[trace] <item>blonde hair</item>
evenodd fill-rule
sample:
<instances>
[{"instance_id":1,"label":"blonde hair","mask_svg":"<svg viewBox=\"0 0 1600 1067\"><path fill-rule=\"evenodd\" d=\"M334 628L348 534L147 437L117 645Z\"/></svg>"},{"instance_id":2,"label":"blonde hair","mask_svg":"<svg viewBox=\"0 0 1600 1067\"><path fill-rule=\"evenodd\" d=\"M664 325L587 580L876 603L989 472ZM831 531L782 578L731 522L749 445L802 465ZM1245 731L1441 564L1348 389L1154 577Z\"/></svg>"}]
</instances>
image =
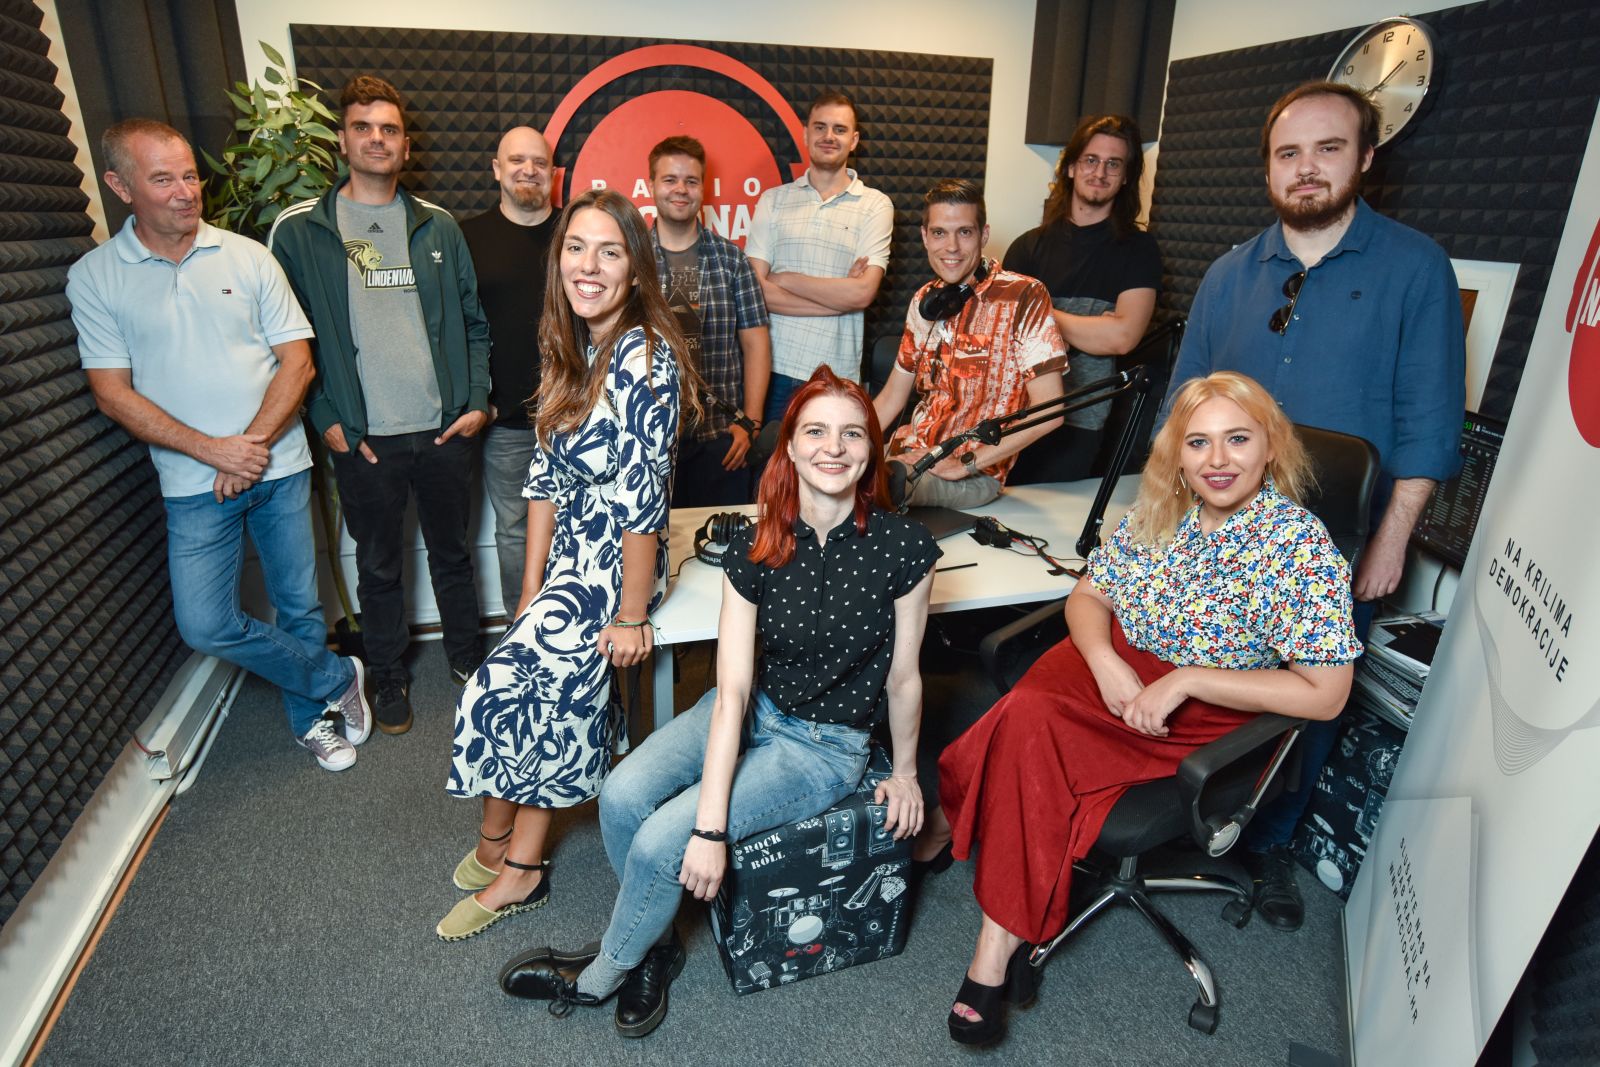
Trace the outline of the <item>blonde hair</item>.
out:
<instances>
[{"instance_id":1,"label":"blonde hair","mask_svg":"<svg viewBox=\"0 0 1600 1067\"><path fill-rule=\"evenodd\" d=\"M1193 495L1181 481L1180 455L1189 422L1197 408L1209 400L1220 398L1234 402L1250 419L1262 427L1271 456L1266 471L1280 493L1298 503L1314 484L1309 457L1291 422L1263 386L1250 377L1233 371L1221 371L1187 382L1175 396L1168 417L1155 438L1142 475L1137 499L1130 520L1130 531L1135 541L1156 548L1170 544L1184 515L1193 504Z\"/></svg>"}]
</instances>

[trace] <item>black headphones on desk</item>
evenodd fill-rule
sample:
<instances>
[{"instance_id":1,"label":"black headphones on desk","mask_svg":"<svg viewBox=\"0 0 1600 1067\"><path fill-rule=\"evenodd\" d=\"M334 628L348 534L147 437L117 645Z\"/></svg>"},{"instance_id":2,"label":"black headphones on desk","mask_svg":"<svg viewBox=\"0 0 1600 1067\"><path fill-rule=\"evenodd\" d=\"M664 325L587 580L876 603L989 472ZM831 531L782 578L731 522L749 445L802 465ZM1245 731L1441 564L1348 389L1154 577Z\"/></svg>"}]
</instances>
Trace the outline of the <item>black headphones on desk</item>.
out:
<instances>
[{"instance_id":1,"label":"black headphones on desk","mask_svg":"<svg viewBox=\"0 0 1600 1067\"><path fill-rule=\"evenodd\" d=\"M929 288L918 303L918 312L925 319L932 321L948 319L957 316L974 294L976 285L986 280L990 273L989 260L981 259L970 283L937 285Z\"/></svg>"},{"instance_id":2,"label":"black headphones on desk","mask_svg":"<svg viewBox=\"0 0 1600 1067\"><path fill-rule=\"evenodd\" d=\"M710 516L694 536L694 552L697 559L712 566L721 568L723 555L735 534L754 525L754 520L744 514L732 512L717 512Z\"/></svg>"}]
</instances>

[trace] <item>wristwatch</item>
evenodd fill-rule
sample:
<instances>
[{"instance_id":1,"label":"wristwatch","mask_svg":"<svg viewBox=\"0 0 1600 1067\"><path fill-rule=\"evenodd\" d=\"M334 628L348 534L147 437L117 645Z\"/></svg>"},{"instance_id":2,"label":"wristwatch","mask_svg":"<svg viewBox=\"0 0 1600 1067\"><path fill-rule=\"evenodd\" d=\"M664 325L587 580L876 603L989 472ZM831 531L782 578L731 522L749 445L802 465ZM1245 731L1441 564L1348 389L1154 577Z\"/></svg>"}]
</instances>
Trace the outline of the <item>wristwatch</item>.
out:
<instances>
[{"instance_id":1,"label":"wristwatch","mask_svg":"<svg viewBox=\"0 0 1600 1067\"><path fill-rule=\"evenodd\" d=\"M959 459L969 475L976 473L978 470L978 465L974 449L961 454Z\"/></svg>"}]
</instances>

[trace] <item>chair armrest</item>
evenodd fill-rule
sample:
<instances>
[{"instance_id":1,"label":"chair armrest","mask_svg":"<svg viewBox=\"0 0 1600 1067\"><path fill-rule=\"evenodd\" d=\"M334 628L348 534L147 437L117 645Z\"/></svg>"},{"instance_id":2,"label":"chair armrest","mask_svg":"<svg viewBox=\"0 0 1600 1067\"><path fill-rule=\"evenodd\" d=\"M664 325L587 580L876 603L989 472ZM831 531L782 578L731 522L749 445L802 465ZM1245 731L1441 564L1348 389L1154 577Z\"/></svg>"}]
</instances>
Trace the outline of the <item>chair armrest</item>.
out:
<instances>
[{"instance_id":1,"label":"chair armrest","mask_svg":"<svg viewBox=\"0 0 1600 1067\"><path fill-rule=\"evenodd\" d=\"M1262 712L1222 737L1198 749L1183 760L1178 767L1177 778L1181 803L1189 814L1193 839L1212 856L1219 856L1231 848L1253 816L1262 798L1287 759L1307 720ZM1234 812L1208 813L1201 809L1206 790L1212 779L1268 745L1274 745L1274 750L1255 782L1247 799Z\"/></svg>"},{"instance_id":2,"label":"chair armrest","mask_svg":"<svg viewBox=\"0 0 1600 1067\"><path fill-rule=\"evenodd\" d=\"M1018 678L1007 677L1002 654L1007 647L1020 638L1031 635L1033 631L1055 619L1060 621L1060 635L1049 640L1051 645L1066 634L1064 615L1065 598L1044 604L1018 619L986 635L980 643L978 652L984 669L1002 696L1009 690Z\"/></svg>"}]
</instances>

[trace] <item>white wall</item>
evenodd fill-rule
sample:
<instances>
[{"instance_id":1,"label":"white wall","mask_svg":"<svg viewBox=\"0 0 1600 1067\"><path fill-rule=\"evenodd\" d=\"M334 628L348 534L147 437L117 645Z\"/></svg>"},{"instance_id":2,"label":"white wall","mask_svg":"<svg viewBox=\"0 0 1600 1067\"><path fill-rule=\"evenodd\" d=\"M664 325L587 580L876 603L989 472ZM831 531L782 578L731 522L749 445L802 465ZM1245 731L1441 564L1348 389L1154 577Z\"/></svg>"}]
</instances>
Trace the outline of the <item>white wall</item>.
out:
<instances>
[{"instance_id":1,"label":"white wall","mask_svg":"<svg viewBox=\"0 0 1600 1067\"><path fill-rule=\"evenodd\" d=\"M288 55L290 23L356 25L630 36L889 50L987 57L994 61L987 170L987 192L993 249L1004 249L1016 235L1036 224L1055 158L1054 150L1033 151L1023 143L1035 0L1002 0L979 8L949 0L877 0L869 4L845 0L813 0L804 4L730 4L723 0L683 0L674 4L618 0L599 8L550 0L457 0L393 0L379 5L342 0L238 0L239 22L252 77L259 77L264 61L256 42L264 40Z\"/></svg>"},{"instance_id":2,"label":"white wall","mask_svg":"<svg viewBox=\"0 0 1600 1067\"><path fill-rule=\"evenodd\" d=\"M1388 0L1344 0L1340 3L1286 3L1281 0L1176 0L1170 60L1178 60L1323 33L1342 28L1364 26L1389 16L1417 14L1417 7ZM1442 0L1427 0L1426 9L1432 11L1463 5ZM1327 57L1330 68L1338 49Z\"/></svg>"}]
</instances>

